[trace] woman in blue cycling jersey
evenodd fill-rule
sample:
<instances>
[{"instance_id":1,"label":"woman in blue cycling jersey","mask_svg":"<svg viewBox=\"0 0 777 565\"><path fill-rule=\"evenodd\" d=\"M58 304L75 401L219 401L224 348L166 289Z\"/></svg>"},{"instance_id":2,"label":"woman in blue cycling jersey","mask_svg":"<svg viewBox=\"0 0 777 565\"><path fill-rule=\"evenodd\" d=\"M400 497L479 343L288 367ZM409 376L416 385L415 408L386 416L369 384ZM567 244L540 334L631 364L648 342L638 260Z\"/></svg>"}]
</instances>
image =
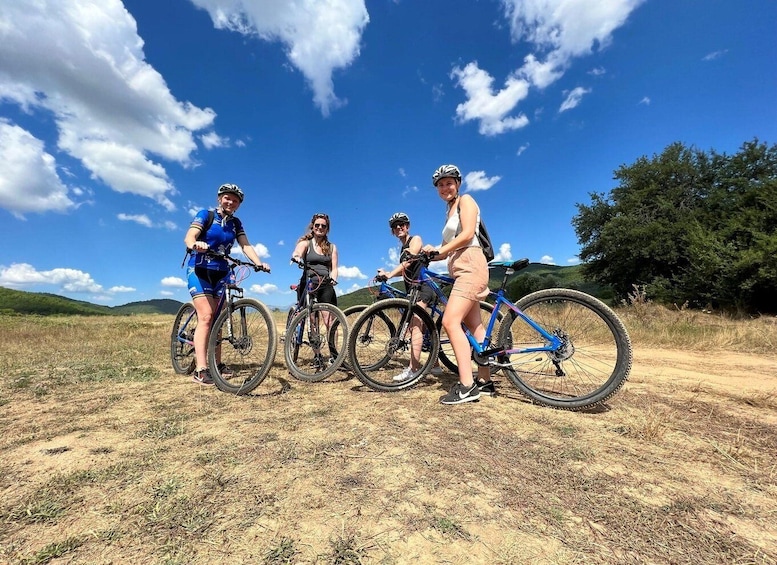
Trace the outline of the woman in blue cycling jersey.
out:
<instances>
[{"instance_id":1,"label":"woman in blue cycling jersey","mask_svg":"<svg viewBox=\"0 0 777 565\"><path fill-rule=\"evenodd\" d=\"M202 210L197 213L186 233L184 240L187 248L192 251L187 268L187 279L193 305L197 313L198 322L193 339L196 359L196 369L193 380L201 385L214 385L207 363L207 342L218 301L228 282L229 269L226 260L204 254L208 250L227 255L236 240L246 257L252 261L257 268L270 267L263 264L248 239L241 222L234 214L244 200L244 192L236 184L222 184L217 191L217 200L218 206L212 216L210 210ZM230 372L230 368L220 364L219 368L222 374Z\"/></svg>"}]
</instances>

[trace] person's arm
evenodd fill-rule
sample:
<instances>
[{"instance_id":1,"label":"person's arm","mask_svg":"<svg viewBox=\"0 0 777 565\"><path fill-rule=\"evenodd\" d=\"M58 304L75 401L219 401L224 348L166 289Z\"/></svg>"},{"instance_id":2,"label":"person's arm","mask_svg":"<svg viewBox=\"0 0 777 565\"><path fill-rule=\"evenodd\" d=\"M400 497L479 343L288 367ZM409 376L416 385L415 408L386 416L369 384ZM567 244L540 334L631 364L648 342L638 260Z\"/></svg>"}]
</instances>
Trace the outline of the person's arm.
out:
<instances>
[{"instance_id":1,"label":"person's arm","mask_svg":"<svg viewBox=\"0 0 777 565\"><path fill-rule=\"evenodd\" d=\"M208 244L203 241L198 241L197 238L202 231L201 227L193 226L187 230L184 240L187 249L198 250L202 251L208 249Z\"/></svg>"},{"instance_id":2,"label":"person's arm","mask_svg":"<svg viewBox=\"0 0 777 565\"><path fill-rule=\"evenodd\" d=\"M237 241L241 248L244 254L259 268L270 269L269 265L265 265L260 259L258 255L245 234L241 234L241 235L237 237Z\"/></svg>"},{"instance_id":3,"label":"person's arm","mask_svg":"<svg viewBox=\"0 0 777 565\"><path fill-rule=\"evenodd\" d=\"M292 258L297 260L302 261L306 248L308 245L310 240L304 239L306 240L298 241L292 253Z\"/></svg>"},{"instance_id":4,"label":"person's arm","mask_svg":"<svg viewBox=\"0 0 777 565\"><path fill-rule=\"evenodd\" d=\"M329 276L334 283L337 283L338 275L338 252L337 248L335 244L331 244L332 250L332 255L331 253L332 260L332 264Z\"/></svg>"}]
</instances>

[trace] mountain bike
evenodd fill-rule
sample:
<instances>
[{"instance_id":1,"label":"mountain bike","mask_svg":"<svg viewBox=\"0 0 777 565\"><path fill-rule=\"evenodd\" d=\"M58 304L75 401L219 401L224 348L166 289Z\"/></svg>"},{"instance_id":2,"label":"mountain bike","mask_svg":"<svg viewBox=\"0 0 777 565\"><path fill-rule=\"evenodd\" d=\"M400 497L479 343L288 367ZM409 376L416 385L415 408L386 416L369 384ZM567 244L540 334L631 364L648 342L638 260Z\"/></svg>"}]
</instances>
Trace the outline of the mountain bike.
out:
<instances>
[{"instance_id":1,"label":"mountain bike","mask_svg":"<svg viewBox=\"0 0 777 565\"><path fill-rule=\"evenodd\" d=\"M264 269L258 269L251 263L242 261L225 254L208 251L208 255L226 260L229 267L228 280L217 304L207 346L208 364L212 378L220 390L240 395L249 393L263 381L271 369L277 351L277 329L271 313L265 305L257 300L243 298L243 289L238 285L248 277L250 269L269 271ZM192 303L184 303L176 315L171 335L171 361L176 374L188 374L195 370L196 361L193 340L198 321L196 311Z\"/></svg>"},{"instance_id":2,"label":"mountain bike","mask_svg":"<svg viewBox=\"0 0 777 565\"><path fill-rule=\"evenodd\" d=\"M580 291L569 289L550 289L534 292L513 303L504 295L508 277L528 264L527 258L513 262L491 262L490 267L505 269L500 288L492 292L494 307L487 324L485 338L481 343L463 326L471 346L473 359L478 365L501 369L520 392L537 404L568 410L581 410L604 402L616 394L628 378L632 363L633 352L626 328L614 312L600 300ZM419 381L433 361L430 356L423 359L421 367L400 383L389 376L405 363L410 348L409 327L412 315L418 315L429 328L432 323L430 315L416 304L418 292L413 290L407 299L391 299L376 303L364 310L351 329L348 345L352 368L362 383L375 390L392 392L407 389ZM435 254L421 253L413 257L422 264L419 279L425 284L430 284L441 302L447 301L435 279L453 284L453 278L432 273L427 268ZM372 336L368 347L359 346L358 339L364 325L372 324ZM433 349L439 348L439 336L431 335ZM395 329L388 328L382 320L391 320ZM498 324L500 312L504 318Z\"/></svg>"},{"instance_id":3,"label":"mountain bike","mask_svg":"<svg viewBox=\"0 0 777 565\"><path fill-rule=\"evenodd\" d=\"M298 301L289 311L284 338L284 355L287 367L295 378L308 382L318 382L330 376L337 371L345 358L348 326L345 316L341 310L332 304L320 303L315 298L316 291L324 284L337 284L330 279L313 274L304 276L304 287L300 293ZM306 261L292 258L292 262L308 273ZM297 285L292 285L292 289L298 290Z\"/></svg>"}]
</instances>

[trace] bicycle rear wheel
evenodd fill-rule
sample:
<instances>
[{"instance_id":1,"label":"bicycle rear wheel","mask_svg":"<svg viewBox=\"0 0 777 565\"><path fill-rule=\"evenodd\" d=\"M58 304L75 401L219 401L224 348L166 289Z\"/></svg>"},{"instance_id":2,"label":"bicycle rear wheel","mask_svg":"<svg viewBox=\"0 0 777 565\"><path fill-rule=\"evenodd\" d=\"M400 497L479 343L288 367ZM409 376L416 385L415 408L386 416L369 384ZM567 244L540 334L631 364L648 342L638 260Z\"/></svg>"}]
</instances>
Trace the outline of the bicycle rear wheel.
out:
<instances>
[{"instance_id":1,"label":"bicycle rear wheel","mask_svg":"<svg viewBox=\"0 0 777 565\"><path fill-rule=\"evenodd\" d=\"M178 374L187 374L192 373L195 369L196 360L193 342L195 329L196 329L198 320L195 308L191 303L185 303L180 308L176 315L171 334L171 360L174 371Z\"/></svg>"},{"instance_id":2,"label":"bicycle rear wheel","mask_svg":"<svg viewBox=\"0 0 777 565\"><path fill-rule=\"evenodd\" d=\"M277 348L277 329L271 313L263 303L252 299L242 299L233 303L232 310L226 309L219 315L211 331L208 344L208 357L211 374L218 388L223 391L241 395L249 393L260 384L271 370ZM222 368L218 365L219 349Z\"/></svg>"},{"instance_id":3,"label":"bicycle rear wheel","mask_svg":"<svg viewBox=\"0 0 777 565\"><path fill-rule=\"evenodd\" d=\"M581 410L604 402L615 394L627 380L632 364L632 347L626 328L613 311L601 301L585 293L569 289L549 289L530 293L515 305L547 332L560 338L563 344L557 350L509 354L503 362L504 371L520 391L538 404L568 410ZM509 348L531 348L548 346L543 336L511 310L505 317L499 332L499 344Z\"/></svg>"},{"instance_id":4,"label":"bicycle rear wheel","mask_svg":"<svg viewBox=\"0 0 777 565\"><path fill-rule=\"evenodd\" d=\"M439 349L439 338L430 315L418 305L413 305L412 314L408 313L409 301L404 299L386 299L374 304L362 312L350 330L348 345L349 360L352 369L362 383L375 390L389 392L403 390L416 384L428 371L436 360ZM413 351L414 344L418 351L417 367L406 372L411 366ZM429 336L428 346L424 347L423 341L425 333Z\"/></svg>"},{"instance_id":5,"label":"bicycle rear wheel","mask_svg":"<svg viewBox=\"0 0 777 565\"><path fill-rule=\"evenodd\" d=\"M308 382L318 382L330 376L340 367L347 353L346 349L348 326L343 312L333 304L317 303L296 314L290 321L284 345L285 361L290 373L297 379ZM335 332L330 332L327 326L327 317L329 328L336 323L340 329Z\"/></svg>"}]
</instances>

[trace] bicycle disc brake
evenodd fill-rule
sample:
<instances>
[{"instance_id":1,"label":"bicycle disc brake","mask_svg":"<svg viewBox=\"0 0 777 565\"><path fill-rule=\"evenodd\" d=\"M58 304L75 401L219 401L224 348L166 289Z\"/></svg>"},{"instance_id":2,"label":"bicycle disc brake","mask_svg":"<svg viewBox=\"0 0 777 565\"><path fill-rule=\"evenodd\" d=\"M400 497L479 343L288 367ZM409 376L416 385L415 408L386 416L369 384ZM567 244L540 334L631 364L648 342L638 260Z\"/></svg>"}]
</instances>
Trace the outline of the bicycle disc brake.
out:
<instances>
[{"instance_id":1,"label":"bicycle disc brake","mask_svg":"<svg viewBox=\"0 0 777 565\"><path fill-rule=\"evenodd\" d=\"M555 372L556 376L561 377L566 375L561 365L562 362L572 357L575 352L575 348L568 334L559 328L557 328L554 333L561 341L561 345L556 349L548 353L549 358L556 368Z\"/></svg>"}]
</instances>

